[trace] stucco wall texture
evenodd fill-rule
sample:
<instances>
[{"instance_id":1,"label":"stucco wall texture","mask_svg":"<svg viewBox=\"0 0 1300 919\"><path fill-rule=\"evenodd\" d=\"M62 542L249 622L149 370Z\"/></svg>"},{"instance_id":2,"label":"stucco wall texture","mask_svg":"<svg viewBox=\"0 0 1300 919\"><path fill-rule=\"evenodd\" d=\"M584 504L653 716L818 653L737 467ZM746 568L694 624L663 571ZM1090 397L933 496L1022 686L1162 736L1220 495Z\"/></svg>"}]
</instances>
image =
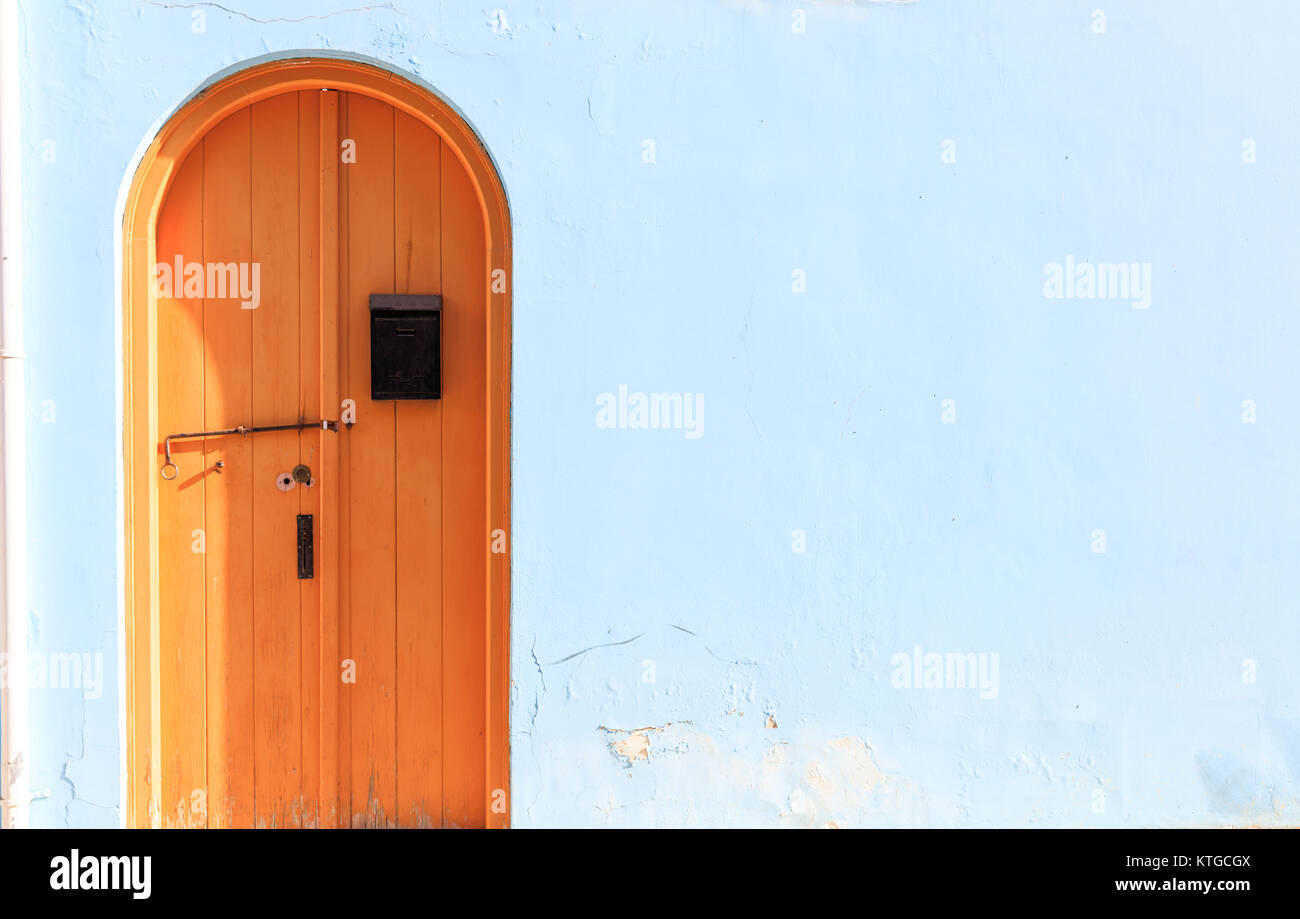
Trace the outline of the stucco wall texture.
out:
<instances>
[{"instance_id":1,"label":"stucco wall texture","mask_svg":"<svg viewBox=\"0 0 1300 919\"><path fill-rule=\"evenodd\" d=\"M461 110L496 160L511 202L514 236L511 820L514 826L1136 826L1300 824L1299 411L1296 236L1300 6L1286 2L667 2L357 3L353 0L180 2L22 0L31 651L88 656L83 686L32 690L33 826L117 826L121 819L121 461L119 244L122 198L144 146L184 100L218 76L258 59L318 54L372 60L433 88ZM694 410L677 426L639 428L638 394L675 394Z\"/></svg>"}]
</instances>

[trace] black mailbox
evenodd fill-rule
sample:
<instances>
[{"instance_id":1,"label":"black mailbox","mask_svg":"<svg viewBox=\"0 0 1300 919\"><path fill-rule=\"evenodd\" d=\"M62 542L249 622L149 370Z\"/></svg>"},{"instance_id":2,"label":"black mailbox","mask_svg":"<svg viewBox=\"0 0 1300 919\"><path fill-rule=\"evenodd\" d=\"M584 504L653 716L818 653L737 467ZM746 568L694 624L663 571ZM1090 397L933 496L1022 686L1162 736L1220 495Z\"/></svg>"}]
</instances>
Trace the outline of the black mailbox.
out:
<instances>
[{"instance_id":1,"label":"black mailbox","mask_svg":"<svg viewBox=\"0 0 1300 919\"><path fill-rule=\"evenodd\" d=\"M401 295L371 294L369 302L371 321L371 379L373 400L440 399L440 333L441 297L436 295Z\"/></svg>"}]
</instances>

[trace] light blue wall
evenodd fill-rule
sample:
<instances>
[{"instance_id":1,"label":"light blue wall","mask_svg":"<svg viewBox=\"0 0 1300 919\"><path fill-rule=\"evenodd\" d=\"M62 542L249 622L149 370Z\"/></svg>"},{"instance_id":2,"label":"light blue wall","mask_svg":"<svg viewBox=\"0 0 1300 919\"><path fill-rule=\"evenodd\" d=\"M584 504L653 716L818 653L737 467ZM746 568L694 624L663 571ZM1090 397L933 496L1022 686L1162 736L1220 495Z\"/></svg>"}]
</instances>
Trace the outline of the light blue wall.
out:
<instances>
[{"instance_id":1,"label":"light blue wall","mask_svg":"<svg viewBox=\"0 0 1300 919\"><path fill-rule=\"evenodd\" d=\"M1090 15L1104 1L808 4L806 33L794 33L791 5L753 2L511 2L495 28L492 4L276 2L205 4L23 0L32 648L104 654L104 692L33 691L33 787L51 791L31 812L37 826L118 824L120 547L115 236L121 191L144 144L185 98L219 72L259 57L309 49L375 58L434 87L463 111L500 165L515 219L512 820L517 825L1138 825L1300 822L1298 638L1300 476L1300 260L1296 260L1300 7L1288 2L1109 2L1102 35ZM1044 297L1044 265L1066 258L1151 263L1151 304ZM596 397L618 389L703 394L703 432L599 429ZM926 651L998 654L998 691L895 688L892 656ZM1258 162L1242 163L1243 139L1255 140Z\"/></svg>"}]
</instances>

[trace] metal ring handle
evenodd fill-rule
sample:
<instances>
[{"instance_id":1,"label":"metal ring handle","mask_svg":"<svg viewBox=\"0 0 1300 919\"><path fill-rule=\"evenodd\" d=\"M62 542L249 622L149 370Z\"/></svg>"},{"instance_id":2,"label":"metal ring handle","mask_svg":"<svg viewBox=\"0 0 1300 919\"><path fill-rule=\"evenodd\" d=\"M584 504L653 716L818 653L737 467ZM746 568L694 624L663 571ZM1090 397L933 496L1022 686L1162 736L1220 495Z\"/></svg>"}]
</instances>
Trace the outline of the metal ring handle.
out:
<instances>
[{"instance_id":1,"label":"metal ring handle","mask_svg":"<svg viewBox=\"0 0 1300 919\"><path fill-rule=\"evenodd\" d=\"M166 480L173 480L179 475L179 468L174 462L168 461L163 466L160 471L161 476ZM166 471L169 467L174 471L169 476Z\"/></svg>"}]
</instances>

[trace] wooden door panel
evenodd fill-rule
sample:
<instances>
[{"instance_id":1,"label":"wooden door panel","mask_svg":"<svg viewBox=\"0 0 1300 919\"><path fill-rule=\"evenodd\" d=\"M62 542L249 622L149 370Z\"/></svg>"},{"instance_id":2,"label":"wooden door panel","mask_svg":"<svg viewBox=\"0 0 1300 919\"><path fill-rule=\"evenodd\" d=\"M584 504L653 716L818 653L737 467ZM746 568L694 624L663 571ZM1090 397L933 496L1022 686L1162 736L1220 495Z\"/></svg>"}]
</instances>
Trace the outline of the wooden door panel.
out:
<instances>
[{"instance_id":1,"label":"wooden door panel","mask_svg":"<svg viewBox=\"0 0 1300 919\"><path fill-rule=\"evenodd\" d=\"M211 827L254 825L254 739L252 530L253 458L251 438L225 436L205 439L204 469L211 470L222 461L224 472L204 474L207 533L207 628L208 816ZM243 108L222 121L205 138L203 217L205 262L223 264L251 262L250 205L250 111ZM236 300L213 298L208 290L204 303L204 431L246 425L252 409L252 310L240 309Z\"/></svg>"},{"instance_id":2,"label":"wooden door panel","mask_svg":"<svg viewBox=\"0 0 1300 919\"><path fill-rule=\"evenodd\" d=\"M347 643L345 621L348 616L345 601L350 583L343 538L348 518L347 506L342 496L347 447L342 431L336 437L320 434L321 485L314 495L321 510L321 534L316 546L320 573L313 588L319 596L320 675L318 684L320 693L319 825L332 828L350 824L350 807L346 804L351 775L341 751L350 750L349 702L341 682L341 663ZM328 91L317 94L319 117L318 151L319 283L320 321L319 325L320 411L321 418L342 417L341 376L347 327L341 316L342 262L340 216L344 209L340 175L339 134L341 93Z\"/></svg>"},{"instance_id":3,"label":"wooden door panel","mask_svg":"<svg viewBox=\"0 0 1300 919\"><path fill-rule=\"evenodd\" d=\"M397 713L397 816L401 826L441 826L443 793L442 538L441 401L396 401L395 407L396 541ZM441 294L440 141L434 132L409 115L398 112L395 119L394 157L396 282L394 293Z\"/></svg>"},{"instance_id":4,"label":"wooden door panel","mask_svg":"<svg viewBox=\"0 0 1300 919\"><path fill-rule=\"evenodd\" d=\"M277 483L277 476L291 471L300 458L299 431L259 434L249 439L252 461L252 582L254 735L253 762L255 826L301 826L303 802L301 796L302 720L301 716L300 595L296 551L297 519L306 487L299 485L286 492ZM251 211L252 259L259 269L261 302L251 312L252 384L251 424L273 426L299 420L300 403L298 109L297 95L285 94L255 104L251 109Z\"/></svg>"},{"instance_id":5,"label":"wooden door panel","mask_svg":"<svg viewBox=\"0 0 1300 919\"><path fill-rule=\"evenodd\" d=\"M218 436L174 446L183 474L159 487L154 798L167 826L483 826L487 821L487 450L488 260L483 208L465 167L427 124L371 96L307 89L262 99L220 120L189 153L167 192L156 227L158 259L258 266L257 308L242 309L239 295L157 299L157 424L163 433L336 419L351 399L357 423L336 433L313 430ZM377 292L443 295L443 399L434 401L371 401L369 296ZM297 578L297 515L311 514L315 538L314 577ZM301 462L317 477L311 488L278 489L276 479ZM339 159L345 140L355 151L355 161ZM350 662L355 683L339 679Z\"/></svg>"},{"instance_id":6,"label":"wooden door panel","mask_svg":"<svg viewBox=\"0 0 1300 919\"><path fill-rule=\"evenodd\" d=\"M396 819L396 617L394 435L395 403L370 400L369 294L394 292L394 234L393 139L394 109L380 101L350 94L342 130L345 138L355 142L356 162L344 164L348 210L346 238L348 288L343 301L348 312L348 351L345 396L356 401L357 425L347 432L349 463L346 488L350 514L349 542L351 657L356 663L356 682L351 685L351 813L353 826L387 826Z\"/></svg>"},{"instance_id":7,"label":"wooden door panel","mask_svg":"<svg viewBox=\"0 0 1300 919\"><path fill-rule=\"evenodd\" d=\"M155 797L160 803L159 821L166 827L206 826L205 639L205 530L201 442L176 446L176 454L185 474L159 492L158 550L169 562L160 567L157 587L160 616L158 640L159 688L154 701L160 708L157 744L160 763ZM159 297L157 364L158 422L164 431L185 431L203 417L203 390L200 384L203 362L203 300L184 297L185 264L203 262L203 210L204 148L201 142L182 164L157 223L157 263L167 269L175 296ZM177 259L182 270L176 278Z\"/></svg>"},{"instance_id":8,"label":"wooden door panel","mask_svg":"<svg viewBox=\"0 0 1300 919\"><path fill-rule=\"evenodd\" d=\"M326 468L323 452L326 437L333 446L338 435L315 430L305 432L297 439L298 459L311 467L318 480L317 486L299 491L299 512L313 516L317 533L313 561L315 577L298 581L300 617L300 688L298 695L300 714L302 826L319 827L322 710L325 704L321 688L322 584L337 565L337 556L327 564L323 550L326 527L337 527L336 520L325 520L323 493L337 494L336 470ZM308 420L337 418L337 399L322 406L322 363L321 210L321 91L301 91L295 95L298 113L297 205L298 215L298 329L299 339L298 416ZM337 606L330 606L327 616L337 617ZM329 268L337 270L337 258L330 258Z\"/></svg>"},{"instance_id":9,"label":"wooden door panel","mask_svg":"<svg viewBox=\"0 0 1300 919\"><path fill-rule=\"evenodd\" d=\"M449 157L441 160L442 222L449 230L442 234L444 317L443 345L444 373L442 416L443 517L442 570L456 575L443 581L443 609L445 713L444 822L451 826L483 826L486 819L485 708L486 672L486 625L484 616L489 538L486 523L486 377L487 259L481 209L468 177L460 163Z\"/></svg>"}]
</instances>

